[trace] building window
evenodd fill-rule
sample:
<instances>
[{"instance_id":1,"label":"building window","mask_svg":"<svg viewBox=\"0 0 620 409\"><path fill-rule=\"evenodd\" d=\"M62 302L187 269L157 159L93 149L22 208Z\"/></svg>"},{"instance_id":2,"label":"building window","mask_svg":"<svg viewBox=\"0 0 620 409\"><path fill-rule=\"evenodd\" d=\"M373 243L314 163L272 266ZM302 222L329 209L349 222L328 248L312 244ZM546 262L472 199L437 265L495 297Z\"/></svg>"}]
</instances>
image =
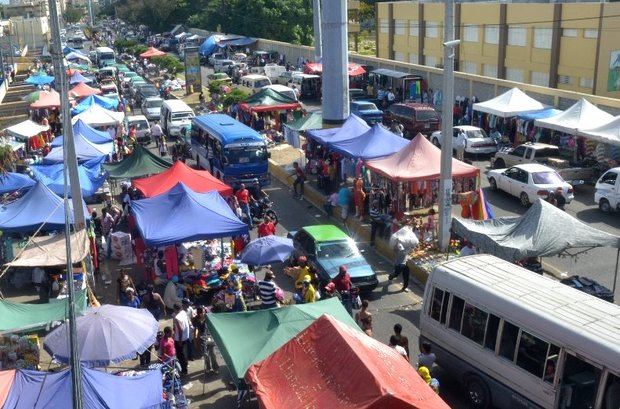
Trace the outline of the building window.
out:
<instances>
[{"instance_id":1,"label":"building window","mask_svg":"<svg viewBox=\"0 0 620 409\"><path fill-rule=\"evenodd\" d=\"M409 56L409 62L412 64L419 64L419 57L417 53L410 53Z\"/></svg>"},{"instance_id":2,"label":"building window","mask_svg":"<svg viewBox=\"0 0 620 409\"><path fill-rule=\"evenodd\" d=\"M489 26L485 26L484 41L488 44L499 44L499 27L496 25L487 25Z\"/></svg>"},{"instance_id":3,"label":"building window","mask_svg":"<svg viewBox=\"0 0 620 409\"><path fill-rule=\"evenodd\" d=\"M534 47L542 49L552 49L552 28L534 28Z\"/></svg>"},{"instance_id":4,"label":"building window","mask_svg":"<svg viewBox=\"0 0 620 409\"><path fill-rule=\"evenodd\" d=\"M522 69L514 68L507 68L506 71L506 79L511 81L524 83L524 72Z\"/></svg>"},{"instance_id":5,"label":"building window","mask_svg":"<svg viewBox=\"0 0 620 409\"><path fill-rule=\"evenodd\" d=\"M548 87L549 85L549 74L544 72L536 72L532 71L531 74L531 84L535 85Z\"/></svg>"},{"instance_id":6,"label":"building window","mask_svg":"<svg viewBox=\"0 0 620 409\"><path fill-rule=\"evenodd\" d=\"M580 77L580 81L579 83L580 87L585 88L589 88L590 90L593 86L593 79L591 78L584 77Z\"/></svg>"},{"instance_id":7,"label":"building window","mask_svg":"<svg viewBox=\"0 0 620 409\"><path fill-rule=\"evenodd\" d=\"M426 25L426 31L425 36L428 38L438 38L439 36L439 24L435 22L427 22Z\"/></svg>"},{"instance_id":8,"label":"building window","mask_svg":"<svg viewBox=\"0 0 620 409\"><path fill-rule=\"evenodd\" d=\"M477 25L465 25L463 31L463 39L464 41L473 42L477 42L479 41L478 37L479 29Z\"/></svg>"},{"instance_id":9,"label":"building window","mask_svg":"<svg viewBox=\"0 0 620 409\"><path fill-rule=\"evenodd\" d=\"M460 71L463 72L473 74L477 74L477 64L474 62L465 61L461 61L460 66Z\"/></svg>"},{"instance_id":10,"label":"building window","mask_svg":"<svg viewBox=\"0 0 620 409\"><path fill-rule=\"evenodd\" d=\"M577 29L569 28L564 28L562 31L562 36L565 37L569 37L573 38L577 37L578 33L578 31Z\"/></svg>"},{"instance_id":11,"label":"building window","mask_svg":"<svg viewBox=\"0 0 620 409\"><path fill-rule=\"evenodd\" d=\"M395 52L394 55L394 60L402 62L406 62L405 55L404 53L400 52Z\"/></svg>"},{"instance_id":12,"label":"building window","mask_svg":"<svg viewBox=\"0 0 620 409\"><path fill-rule=\"evenodd\" d=\"M414 37L418 37L419 35L419 24L417 20L411 20L409 23L409 35Z\"/></svg>"},{"instance_id":13,"label":"building window","mask_svg":"<svg viewBox=\"0 0 620 409\"><path fill-rule=\"evenodd\" d=\"M508 45L515 46L526 46L527 42L527 30L525 27L517 26L511 26L508 30Z\"/></svg>"},{"instance_id":14,"label":"building window","mask_svg":"<svg viewBox=\"0 0 620 409\"><path fill-rule=\"evenodd\" d=\"M431 56L426 56L425 59L425 65L431 67L436 67L439 63L439 61L437 57Z\"/></svg>"},{"instance_id":15,"label":"building window","mask_svg":"<svg viewBox=\"0 0 620 409\"><path fill-rule=\"evenodd\" d=\"M598 29L585 29L584 32L584 37L587 38L593 39L597 39L599 34Z\"/></svg>"},{"instance_id":16,"label":"building window","mask_svg":"<svg viewBox=\"0 0 620 409\"><path fill-rule=\"evenodd\" d=\"M384 34L388 34L389 32L389 25L387 20L385 19L380 19L379 21L379 25L380 33Z\"/></svg>"},{"instance_id":17,"label":"building window","mask_svg":"<svg viewBox=\"0 0 620 409\"><path fill-rule=\"evenodd\" d=\"M407 25L406 20L395 20L395 35L406 35L406 33Z\"/></svg>"},{"instance_id":18,"label":"building window","mask_svg":"<svg viewBox=\"0 0 620 409\"><path fill-rule=\"evenodd\" d=\"M498 78L498 69L497 65L488 64L484 64L483 67L483 75L486 77Z\"/></svg>"},{"instance_id":19,"label":"building window","mask_svg":"<svg viewBox=\"0 0 620 409\"><path fill-rule=\"evenodd\" d=\"M562 84L569 85L571 84L571 77L567 75L558 75L558 76L557 80L558 84Z\"/></svg>"}]
</instances>

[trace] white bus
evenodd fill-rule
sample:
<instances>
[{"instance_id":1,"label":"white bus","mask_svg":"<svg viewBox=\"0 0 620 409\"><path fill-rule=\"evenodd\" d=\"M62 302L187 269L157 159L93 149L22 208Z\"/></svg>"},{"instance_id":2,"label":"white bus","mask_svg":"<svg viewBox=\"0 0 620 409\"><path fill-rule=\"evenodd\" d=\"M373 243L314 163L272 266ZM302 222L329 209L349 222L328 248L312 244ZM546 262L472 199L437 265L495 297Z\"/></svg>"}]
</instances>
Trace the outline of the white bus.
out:
<instances>
[{"instance_id":1,"label":"white bus","mask_svg":"<svg viewBox=\"0 0 620 409\"><path fill-rule=\"evenodd\" d=\"M104 67L108 65L111 65L115 63L115 54L114 50L108 47L97 47L95 50L97 63L100 68Z\"/></svg>"},{"instance_id":2,"label":"white bus","mask_svg":"<svg viewBox=\"0 0 620 409\"><path fill-rule=\"evenodd\" d=\"M434 269L426 284L423 310L420 320L420 342L428 341L437 357L437 364L447 373L456 377L465 387L467 397L473 407L575 409L620 409L620 306L599 299L490 255L475 255L443 263Z\"/></svg>"}]
</instances>

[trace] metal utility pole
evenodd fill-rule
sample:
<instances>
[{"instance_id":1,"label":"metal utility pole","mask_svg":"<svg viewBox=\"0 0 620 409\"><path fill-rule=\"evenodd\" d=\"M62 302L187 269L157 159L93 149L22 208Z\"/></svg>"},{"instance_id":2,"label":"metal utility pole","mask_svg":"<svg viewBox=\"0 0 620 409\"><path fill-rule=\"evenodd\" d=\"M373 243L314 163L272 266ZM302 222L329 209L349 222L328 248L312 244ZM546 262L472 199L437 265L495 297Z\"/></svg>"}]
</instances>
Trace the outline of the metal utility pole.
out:
<instances>
[{"instance_id":1,"label":"metal utility pole","mask_svg":"<svg viewBox=\"0 0 620 409\"><path fill-rule=\"evenodd\" d=\"M9 50L10 56L11 64L13 67L13 69L15 69L15 65L14 58L15 51L13 45L13 40L12 40L14 33L14 23L12 20L10 24L9 41L9 46L10 52Z\"/></svg>"},{"instance_id":2,"label":"metal utility pole","mask_svg":"<svg viewBox=\"0 0 620 409\"><path fill-rule=\"evenodd\" d=\"M78 232L86 227L82 195L79 181L77 160L74 143L68 97L68 86L65 69L63 65L63 56L60 35L60 23L56 0L48 0L50 12L50 20L52 32L52 44L51 51L56 80L57 89L60 94L60 111L62 119L64 159L65 166L64 170L65 192L64 198L65 214L65 240L67 251L68 310L69 338L71 357L70 363L71 369L72 385L73 409L83 409L82 395L81 370L79 358L76 325L74 280L71 256L70 213L68 195L68 186L70 182L74 216L74 230Z\"/></svg>"},{"instance_id":3,"label":"metal utility pole","mask_svg":"<svg viewBox=\"0 0 620 409\"><path fill-rule=\"evenodd\" d=\"M313 21L314 39L314 43L315 57L314 61L317 62L321 61L321 54L322 42L321 19L321 0L313 0Z\"/></svg>"},{"instance_id":4,"label":"metal utility pole","mask_svg":"<svg viewBox=\"0 0 620 409\"><path fill-rule=\"evenodd\" d=\"M329 0L322 3L321 17L322 35L322 47L323 77L322 81L323 111L323 123L328 126L340 125L349 117L349 94L348 71L348 49L347 4L346 0Z\"/></svg>"},{"instance_id":5,"label":"metal utility pole","mask_svg":"<svg viewBox=\"0 0 620 409\"><path fill-rule=\"evenodd\" d=\"M452 156L453 148L452 141L454 90L454 49L458 44L460 40L454 40L454 0L444 0L445 11L444 20L444 41L442 107L442 122L441 131L442 135L441 170L439 192L439 240L440 248L445 251L448 250L450 241L451 214L452 206L451 200L452 194Z\"/></svg>"},{"instance_id":6,"label":"metal utility pole","mask_svg":"<svg viewBox=\"0 0 620 409\"><path fill-rule=\"evenodd\" d=\"M89 19L90 25L92 28L94 24L93 11L92 4L92 0L88 0L88 5Z\"/></svg>"}]
</instances>

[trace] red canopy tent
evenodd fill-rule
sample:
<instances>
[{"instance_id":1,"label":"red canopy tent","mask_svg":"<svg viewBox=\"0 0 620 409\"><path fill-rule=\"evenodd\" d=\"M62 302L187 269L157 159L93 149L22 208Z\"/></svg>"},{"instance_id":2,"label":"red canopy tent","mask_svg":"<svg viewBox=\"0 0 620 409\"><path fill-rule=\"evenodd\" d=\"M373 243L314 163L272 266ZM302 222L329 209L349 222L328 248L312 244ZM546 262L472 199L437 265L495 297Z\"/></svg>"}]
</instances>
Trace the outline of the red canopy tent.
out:
<instances>
[{"instance_id":1,"label":"red canopy tent","mask_svg":"<svg viewBox=\"0 0 620 409\"><path fill-rule=\"evenodd\" d=\"M136 179L132 182L133 186L137 188L147 197L155 196L166 192L176 185L181 182L195 192L202 193L215 190L224 196L228 196L232 194L232 188L213 176L207 171L201 171L192 169L181 161L177 161L174 165L164 172L146 178Z\"/></svg>"},{"instance_id":2,"label":"red canopy tent","mask_svg":"<svg viewBox=\"0 0 620 409\"><path fill-rule=\"evenodd\" d=\"M69 91L69 95L78 98L86 97L88 96L101 94L101 90L96 88L91 87L84 82L80 82L74 87Z\"/></svg>"},{"instance_id":3,"label":"red canopy tent","mask_svg":"<svg viewBox=\"0 0 620 409\"><path fill-rule=\"evenodd\" d=\"M392 348L342 323L327 315L323 315L304 330L264 360L250 367L245 379L252 384L262 409L296 408L307 407L310 401L315 408L369 409L449 409L448 405L425 383L408 361Z\"/></svg>"},{"instance_id":4,"label":"red canopy tent","mask_svg":"<svg viewBox=\"0 0 620 409\"><path fill-rule=\"evenodd\" d=\"M409 144L399 151L389 156L380 159L370 160L366 162L367 168L394 181L404 181L437 180L440 176L441 150L425 138L422 134L418 134ZM475 177L480 173L478 168L455 159L452 159L452 176L458 178Z\"/></svg>"},{"instance_id":5,"label":"red canopy tent","mask_svg":"<svg viewBox=\"0 0 620 409\"><path fill-rule=\"evenodd\" d=\"M39 99L30 105L31 108L36 109L45 108L60 107L60 96L58 92L53 89L49 91L41 91L39 94Z\"/></svg>"},{"instance_id":6,"label":"red canopy tent","mask_svg":"<svg viewBox=\"0 0 620 409\"><path fill-rule=\"evenodd\" d=\"M141 59L142 58L148 58L165 55L166 53L154 47L149 47L146 51L140 54Z\"/></svg>"},{"instance_id":7,"label":"red canopy tent","mask_svg":"<svg viewBox=\"0 0 620 409\"><path fill-rule=\"evenodd\" d=\"M323 70L322 63L307 63L304 68L304 73L308 74L312 74L319 75L321 74ZM348 63L348 75L352 77L362 75L366 73L366 71L363 67L358 64L354 63Z\"/></svg>"}]
</instances>

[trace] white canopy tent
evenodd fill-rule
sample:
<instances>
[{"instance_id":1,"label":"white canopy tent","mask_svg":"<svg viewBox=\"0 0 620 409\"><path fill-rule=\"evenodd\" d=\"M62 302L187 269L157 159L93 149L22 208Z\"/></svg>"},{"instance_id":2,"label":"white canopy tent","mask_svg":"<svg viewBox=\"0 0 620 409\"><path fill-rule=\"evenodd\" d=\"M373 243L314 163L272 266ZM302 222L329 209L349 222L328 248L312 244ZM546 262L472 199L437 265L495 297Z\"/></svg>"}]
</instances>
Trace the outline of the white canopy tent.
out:
<instances>
[{"instance_id":1,"label":"white canopy tent","mask_svg":"<svg viewBox=\"0 0 620 409\"><path fill-rule=\"evenodd\" d=\"M45 125L41 125L31 120L27 120L7 128L6 127L6 131L12 136L20 140L26 140L31 137L35 136L42 132L49 130L49 126Z\"/></svg>"},{"instance_id":2,"label":"white canopy tent","mask_svg":"<svg viewBox=\"0 0 620 409\"><path fill-rule=\"evenodd\" d=\"M548 118L538 119L535 120L535 125L541 127L558 131L573 135L577 134L579 129L595 126L599 126L608 122L613 119L612 115L600 109L585 99L582 98L565 111L557 115Z\"/></svg>"},{"instance_id":3,"label":"white canopy tent","mask_svg":"<svg viewBox=\"0 0 620 409\"><path fill-rule=\"evenodd\" d=\"M473 104L473 110L490 114L505 118L514 117L521 113L527 112L538 111L547 108L547 106L532 98L516 87L492 99L482 102Z\"/></svg>"},{"instance_id":4,"label":"white canopy tent","mask_svg":"<svg viewBox=\"0 0 620 409\"><path fill-rule=\"evenodd\" d=\"M616 116L606 123L595 127L584 129L580 129L578 133L579 135L601 142L613 145L620 146L620 116Z\"/></svg>"},{"instance_id":5,"label":"white canopy tent","mask_svg":"<svg viewBox=\"0 0 620 409\"><path fill-rule=\"evenodd\" d=\"M115 126L119 124L123 121L125 116L123 112L110 111L96 104L92 104L89 108L72 118L72 124L75 124L80 118L85 123L93 127L104 126Z\"/></svg>"}]
</instances>

